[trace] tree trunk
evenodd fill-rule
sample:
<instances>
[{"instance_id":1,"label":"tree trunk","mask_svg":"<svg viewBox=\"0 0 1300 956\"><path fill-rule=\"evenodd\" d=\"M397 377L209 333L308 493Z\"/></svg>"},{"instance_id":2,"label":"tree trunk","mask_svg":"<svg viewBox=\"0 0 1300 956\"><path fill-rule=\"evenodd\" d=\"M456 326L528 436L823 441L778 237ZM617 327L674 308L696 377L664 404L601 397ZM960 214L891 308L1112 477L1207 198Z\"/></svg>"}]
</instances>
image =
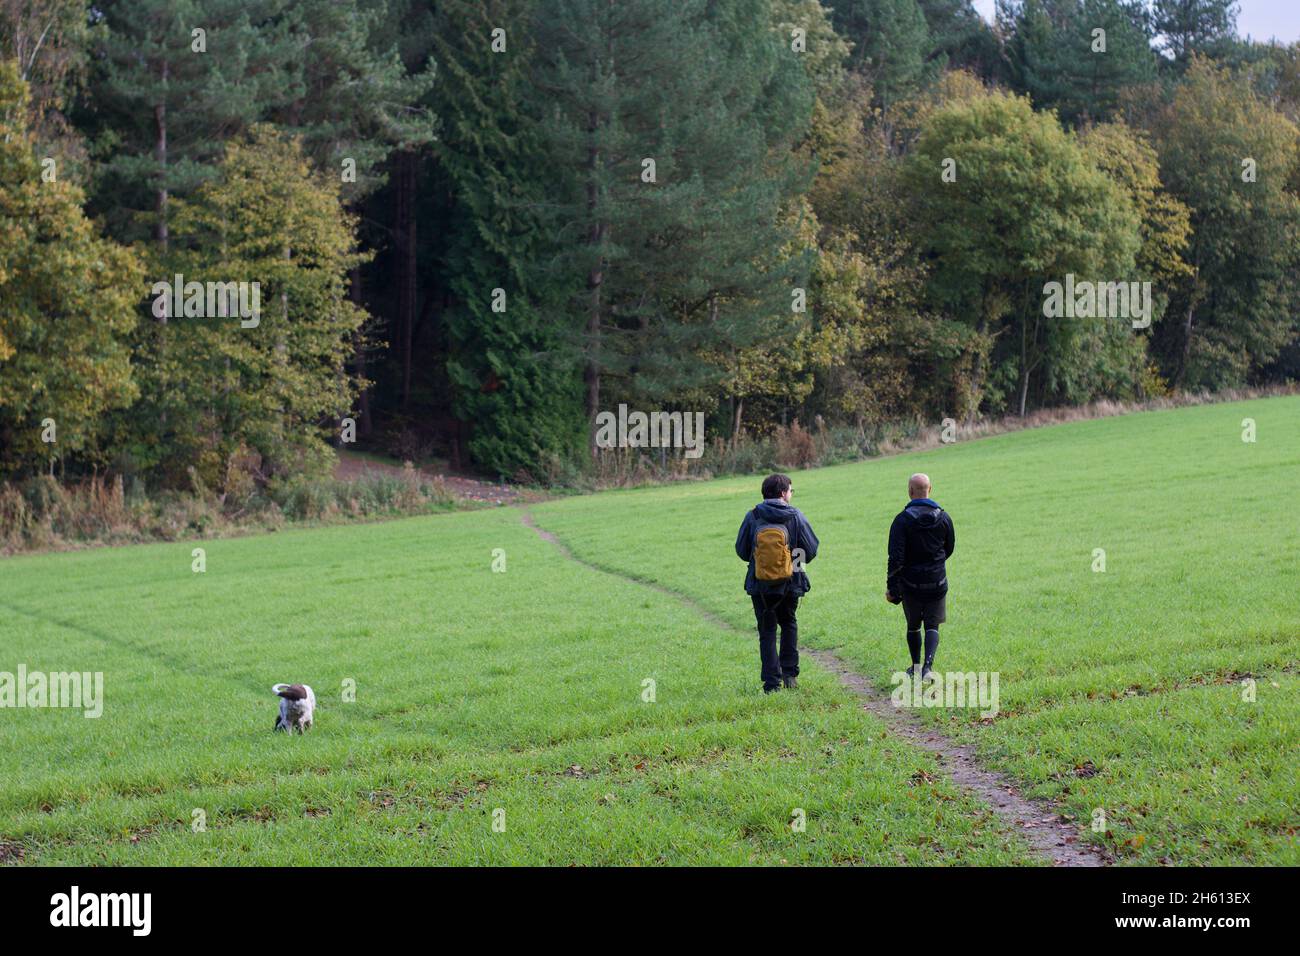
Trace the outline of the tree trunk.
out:
<instances>
[{"instance_id":1,"label":"tree trunk","mask_svg":"<svg viewBox=\"0 0 1300 956\"><path fill-rule=\"evenodd\" d=\"M465 446L463 422L456 418L453 423L453 435L451 445L451 468L453 472L460 472L464 470L468 457Z\"/></svg>"},{"instance_id":2,"label":"tree trunk","mask_svg":"<svg viewBox=\"0 0 1300 956\"><path fill-rule=\"evenodd\" d=\"M973 425L976 420L981 399L983 386L986 342L988 323L987 314L983 313L980 318L976 328L977 333L975 354L972 363L965 413L967 425Z\"/></svg>"},{"instance_id":3,"label":"tree trunk","mask_svg":"<svg viewBox=\"0 0 1300 956\"><path fill-rule=\"evenodd\" d=\"M593 139L588 151L588 178L586 188L587 211L591 222L587 241L593 248L593 261L587 277L587 287L590 298L586 328L586 342L587 358L584 376L586 390L585 409L589 423L590 451L593 458L597 456L594 425L600 402L600 372L599 353L601 333L601 296L603 281L603 250L609 229L597 216L598 185L596 179L600 156L593 140L599 124L599 116L594 111L589 114L588 134Z\"/></svg>"},{"instance_id":4,"label":"tree trunk","mask_svg":"<svg viewBox=\"0 0 1300 956\"><path fill-rule=\"evenodd\" d=\"M169 244L169 234L167 218L168 210L168 192L166 182L166 173L168 152L166 102L165 98L169 74L169 63L164 59L161 65L161 74L160 78L164 99L155 105L154 112L156 131L155 157L159 167L158 173L159 177L156 192L156 211L155 238L165 253ZM172 305L170 303L159 320L160 324L166 325ZM168 417L165 409L160 412L159 421L165 432Z\"/></svg>"},{"instance_id":5,"label":"tree trunk","mask_svg":"<svg viewBox=\"0 0 1300 956\"><path fill-rule=\"evenodd\" d=\"M361 437L368 439L372 433L372 423L369 398L369 386L361 388L358 397L359 420L358 424ZM358 378L365 379L367 372L367 361L361 329L354 337L354 364ZM356 308L363 308L362 279L360 267L355 265L350 272L350 297Z\"/></svg>"},{"instance_id":6,"label":"tree trunk","mask_svg":"<svg viewBox=\"0 0 1300 956\"><path fill-rule=\"evenodd\" d=\"M414 152L404 151L398 155L397 193L395 207L395 226L394 233L396 258L398 328L402 359L401 405L405 409L409 403L412 373L412 344L415 319L416 281L416 222L413 212L416 172L416 156Z\"/></svg>"},{"instance_id":7,"label":"tree trunk","mask_svg":"<svg viewBox=\"0 0 1300 956\"><path fill-rule=\"evenodd\" d=\"M406 314L406 332L404 366L404 403L408 401L411 386L414 338L418 289L417 239L418 218L415 213L418 166L416 154L410 152L408 161L407 194L407 227L405 276Z\"/></svg>"},{"instance_id":8,"label":"tree trunk","mask_svg":"<svg viewBox=\"0 0 1300 956\"><path fill-rule=\"evenodd\" d=\"M1178 369L1172 384L1178 389L1182 388L1190 358L1193 334L1195 304L1194 299L1189 302L1183 326L1183 346Z\"/></svg>"},{"instance_id":9,"label":"tree trunk","mask_svg":"<svg viewBox=\"0 0 1300 956\"><path fill-rule=\"evenodd\" d=\"M155 157L159 167L159 179L155 199L157 220L155 227L155 237L164 251L168 248L169 236L167 219L168 191L166 184L167 154L168 156L166 100L155 104L154 111L156 134ZM169 63L164 59L161 68L161 85L165 96L169 75ZM166 324L166 315L160 320Z\"/></svg>"},{"instance_id":10,"label":"tree trunk","mask_svg":"<svg viewBox=\"0 0 1300 956\"><path fill-rule=\"evenodd\" d=\"M603 281L603 274L599 267L595 267L589 273L588 282L591 298L586 329L588 355L584 373L584 380L586 388L585 410L589 422L593 424L599 411L600 395L600 370L598 357L601 331L600 312L600 287ZM591 433L591 449L593 458L596 454L594 427Z\"/></svg>"},{"instance_id":11,"label":"tree trunk","mask_svg":"<svg viewBox=\"0 0 1300 956\"><path fill-rule=\"evenodd\" d=\"M1024 418L1028 387L1030 371L1028 361L1027 320L1022 319L1020 324L1022 335L1018 411L1019 417Z\"/></svg>"},{"instance_id":12,"label":"tree trunk","mask_svg":"<svg viewBox=\"0 0 1300 956\"><path fill-rule=\"evenodd\" d=\"M734 409L733 424L731 442L733 449L737 446L741 427L744 403L744 396L737 396L733 398Z\"/></svg>"}]
</instances>

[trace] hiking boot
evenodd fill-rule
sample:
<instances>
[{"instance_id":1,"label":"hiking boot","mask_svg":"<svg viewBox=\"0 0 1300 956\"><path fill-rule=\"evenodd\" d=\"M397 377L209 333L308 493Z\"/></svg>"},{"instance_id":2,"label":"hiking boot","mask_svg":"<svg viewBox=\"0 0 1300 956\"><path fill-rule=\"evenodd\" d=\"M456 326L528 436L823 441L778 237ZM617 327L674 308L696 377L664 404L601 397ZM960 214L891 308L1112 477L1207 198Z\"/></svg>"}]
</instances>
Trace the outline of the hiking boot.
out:
<instances>
[{"instance_id":1,"label":"hiking boot","mask_svg":"<svg viewBox=\"0 0 1300 956\"><path fill-rule=\"evenodd\" d=\"M780 684L775 686L764 686L763 690L764 694L770 694L779 691L781 688Z\"/></svg>"},{"instance_id":2,"label":"hiking boot","mask_svg":"<svg viewBox=\"0 0 1300 956\"><path fill-rule=\"evenodd\" d=\"M914 664L908 667L905 673L909 679L915 678L915 670L917 665Z\"/></svg>"},{"instance_id":3,"label":"hiking boot","mask_svg":"<svg viewBox=\"0 0 1300 956\"><path fill-rule=\"evenodd\" d=\"M784 687L788 689L796 689L798 685L796 676L784 676L783 681Z\"/></svg>"},{"instance_id":4,"label":"hiking boot","mask_svg":"<svg viewBox=\"0 0 1300 956\"><path fill-rule=\"evenodd\" d=\"M928 681L936 680L932 669L929 665L923 667L921 678L923 682Z\"/></svg>"}]
</instances>

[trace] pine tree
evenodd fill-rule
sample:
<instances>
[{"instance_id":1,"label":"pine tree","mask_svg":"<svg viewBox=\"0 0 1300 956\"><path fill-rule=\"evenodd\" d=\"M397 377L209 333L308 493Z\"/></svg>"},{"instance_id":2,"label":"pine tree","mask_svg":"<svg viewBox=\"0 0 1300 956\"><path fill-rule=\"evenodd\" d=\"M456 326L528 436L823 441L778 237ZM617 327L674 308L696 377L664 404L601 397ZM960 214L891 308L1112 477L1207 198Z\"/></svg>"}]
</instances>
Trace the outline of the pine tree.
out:
<instances>
[{"instance_id":1,"label":"pine tree","mask_svg":"<svg viewBox=\"0 0 1300 956\"><path fill-rule=\"evenodd\" d=\"M1001 45L990 26L975 9L970 0L917 0L922 12L925 17L930 37L930 50L926 59L942 68L968 70L987 80L1000 79L1002 63Z\"/></svg>"},{"instance_id":2,"label":"pine tree","mask_svg":"<svg viewBox=\"0 0 1300 956\"><path fill-rule=\"evenodd\" d=\"M291 72L297 80L289 101L270 112L270 118L289 134L301 137L305 149L320 168L341 181L344 199L354 211L386 184L391 169L396 169L395 203L376 202L371 205L393 216L397 298L393 337L400 346L405 389L409 391L417 264L414 167L416 154L437 136L437 121L429 101L436 71L431 52L434 32L432 13L409 0L292 0L285 14L299 54ZM378 344L370 324L355 341L354 368L365 379ZM373 433L369 388L358 395L358 427L363 440ZM366 270L357 268L350 278L351 295L359 305L364 299L363 280Z\"/></svg>"},{"instance_id":3,"label":"pine tree","mask_svg":"<svg viewBox=\"0 0 1300 956\"><path fill-rule=\"evenodd\" d=\"M1111 118L1118 111L1121 94L1128 88L1155 79L1157 58L1151 47L1153 37L1150 19L1142 0L1016 0L999 5L999 14L1008 37L1007 47L1014 86L1030 96L1036 108L1057 110L1067 123Z\"/></svg>"},{"instance_id":4,"label":"pine tree","mask_svg":"<svg viewBox=\"0 0 1300 956\"><path fill-rule=\"evenodd\" d=\"M301 52L294 74L297 81L291 97L268 117L289 135L300 137L305 149L321 168L341 178L344 197L353 202L382 185L382 165L394 149L409 149L433 141L437 125L431 110L424 102L434 85L435 66L427 54L416 71L409 70L402 57L390 18L409 13L404 5L386 0L292 0L285 12L286 23ZM407 19L405 29L415 32Z\"/></svg>"},{"instance_id":5,"label":"pine tree","mask_svg":"<svg viewBox=\"0 0 1300 956\"><path fill-rule=\"evenodd\" d=\"M1232 41L1236 29L1237 0L1155 0L1152 8L1155 29L1164 39L1164 48L1172 57L1179 69L1185 69L1194 54L1217 56Z\"/></svg>"},{"instance_id":6,"label":"pine tree","mask_svg":"<svg viewBox=\"0 0 1300 956\"><path fill-rule=\"evenodd\" d=\"M97 180L96 199L106 208L109 224L119 236L138 238L142 224L163 248L169 239L169 197L187 194L212 174L226 139L245 130L275 107L288 103L295 89L302 50L285 12L289 0L109 0L95 7L103 28L96 59L99 69L91 84L91 109L99 126L94 131L112 151Z\"/></svg>"},{"instance_id":7,"label":"pine tree","mask_svg":"<svg viewBox=\"0 0 1300 956\"><path fill-rule=\"evenodd\" d=\"M591 419L609 396L601 390L612 383L616 397L655 403L711 403L734 368L734 351L781 338L795 325L790 299L807 265L789 249L793 223L782 215L784 205L808 180L792 159L792 147L806 127L812 104L810 84L791 48L792 38L753 25L774 23L765 0L687 0L566 0L546 7L535 23L539 66L535 85L553 183L551 232L564 242L546 264L555 281L582 283L566 304L583 346L586 415Z\"/></svg>"},{"instance_id":8,"label":"pine tree","mask_svg":"<svg viewBox=\"0 0 1300 956\"><path fill-rule=\"evenodd\" d=\"M866 77L877 103L886 106L914 91L936 75L941 64L930 60L934 49L925 15L917 0L828 0L836 30L853 44L849 67Z\"/></svg>"},{"instance_id":9,"label":"pine tree","mask_svg":"<svg viewBox=\"0 0 1300 956\"><path fill-rule=\"evenodd\" d=\"M547 200L551 170L526 107L531 46L527 26L528 4L519 0L451 0L440 7L435 33L440 79L435 98L443 125L436 157L449 176L455 199L442 271L454 299L443 315L449 350L446 366L454 388L453 411L471 430L468 446L476 466L506 476L542 477L555 459L570 459L582 445L580 382L572 351L566 347L554 309L564 298L534 265L548 254L538 208ZM502 30L503 49L493 50L493 30Z\"/></svg>"}]
</instances>

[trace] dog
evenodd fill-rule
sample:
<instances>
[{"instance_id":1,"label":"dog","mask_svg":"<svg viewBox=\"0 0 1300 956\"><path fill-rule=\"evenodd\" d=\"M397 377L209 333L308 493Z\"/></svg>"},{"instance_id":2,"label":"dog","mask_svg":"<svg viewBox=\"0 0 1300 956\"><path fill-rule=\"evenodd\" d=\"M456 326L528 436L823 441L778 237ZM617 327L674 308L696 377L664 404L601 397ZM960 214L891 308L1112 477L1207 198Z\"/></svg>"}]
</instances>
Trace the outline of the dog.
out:
<instances>
[{"instance_id":1,"label":"dog","mask_svg":"<svg viewBox=\"0 0 1300 956\"><path fill-rule=\"evenodd\" d=\"M278 683L271 688L281 699L279 714L273 730L291 732L296 729L300 735L312 726L316 699L311 687L304 684L288 684Z\"/></svg>"}]
</instances>

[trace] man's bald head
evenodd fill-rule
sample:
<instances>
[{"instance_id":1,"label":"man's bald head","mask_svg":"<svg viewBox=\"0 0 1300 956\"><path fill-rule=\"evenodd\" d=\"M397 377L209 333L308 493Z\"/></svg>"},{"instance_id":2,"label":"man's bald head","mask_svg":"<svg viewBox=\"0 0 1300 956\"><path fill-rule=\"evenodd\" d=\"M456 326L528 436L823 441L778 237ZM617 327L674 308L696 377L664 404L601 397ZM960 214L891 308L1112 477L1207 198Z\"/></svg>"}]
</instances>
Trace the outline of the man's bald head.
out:
<instances>
[{"instance_id":1,"label":"man's bald head","mask_svg":"<svg viewBox=\"0 0 1300 956\"><path fill-rule=\"evenodd\" d=\"M928 476L922 473L917 473L910 476L908 486L908 491L910 499L925 498L929 497L931 490L931 482Z\"/></svg>"}]
</instances>

